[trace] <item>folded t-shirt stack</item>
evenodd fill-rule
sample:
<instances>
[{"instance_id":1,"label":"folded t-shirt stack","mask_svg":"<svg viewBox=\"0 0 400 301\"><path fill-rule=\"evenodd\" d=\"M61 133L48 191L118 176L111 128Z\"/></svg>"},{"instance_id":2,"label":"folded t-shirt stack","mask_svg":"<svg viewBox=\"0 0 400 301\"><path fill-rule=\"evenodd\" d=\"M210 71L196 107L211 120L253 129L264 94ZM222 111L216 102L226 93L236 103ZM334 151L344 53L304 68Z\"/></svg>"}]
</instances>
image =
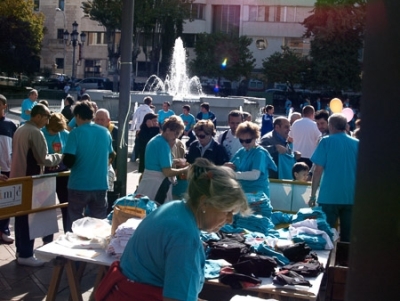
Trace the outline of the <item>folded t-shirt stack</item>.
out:
<instances>
[{"instance_id":1,"label":"folded t-shirt stack","mask_svg":"<svg viewBox=\"0 0 400 301\"><path fill-rule=\"evenodd\" d=\"M107 253L117 258L120 258L129 240L135 231L142 220L143 219L129 218L124 224L119 225L106 250Z\"/></svg>"}]
</instances>

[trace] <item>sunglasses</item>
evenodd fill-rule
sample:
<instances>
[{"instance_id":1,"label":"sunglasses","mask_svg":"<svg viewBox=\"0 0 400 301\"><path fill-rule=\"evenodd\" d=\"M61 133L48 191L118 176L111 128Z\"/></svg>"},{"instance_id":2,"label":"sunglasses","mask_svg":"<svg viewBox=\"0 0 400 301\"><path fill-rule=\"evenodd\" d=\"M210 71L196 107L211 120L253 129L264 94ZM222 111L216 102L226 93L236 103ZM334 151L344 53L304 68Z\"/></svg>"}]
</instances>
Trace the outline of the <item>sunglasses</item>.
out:
<instances>
[{"instance_id":1,"label":"sunglasses","mask_svg":"<svg viewBox=\"0 0 400 301\"><path fill-rule=\"evenodd\" d=\"M240 143L243 144L245 143L248 144L252 142L253 138L245 139L241 139L239 138Z\"/></svg>"},{"instance_id":2,"label":"sunglasses","mask_svg":"<svg viewBox=\"0 0 400 301\"><path fill-rule=\"evenodd\" d=\"M208 135L196 135L198 138L203 139Z\"/></svg>"}]
</instances>

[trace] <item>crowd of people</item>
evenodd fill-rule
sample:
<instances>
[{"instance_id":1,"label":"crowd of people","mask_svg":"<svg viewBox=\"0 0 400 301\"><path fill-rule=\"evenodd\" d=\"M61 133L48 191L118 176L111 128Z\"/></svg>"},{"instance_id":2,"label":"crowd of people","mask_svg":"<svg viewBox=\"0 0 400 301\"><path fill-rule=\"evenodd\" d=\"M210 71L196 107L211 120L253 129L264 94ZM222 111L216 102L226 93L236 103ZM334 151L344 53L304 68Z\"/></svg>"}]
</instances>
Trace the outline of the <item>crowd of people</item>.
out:
<instances>
[{"instance_id":1,"label":"crowd of people","mask_svg":"<svg viewBox=\"0 0 400 301\"><path fill-rule=\"evenodd\" d=\"M152 295L157 300L196 300L204 279L204 250L199 238L199 230L214 232L231 221L234 214L248 214L250 208L245 194L252 193L269 200L269 178L311 182L310 208L319 204L327 217L327 221L332 228L340 219L340 240L350 242L350 227L355 185L358 139L350 134L346 117L339 113L332 114L324 109L316 111L313 106L305 102L301 112L291 112L289 116L275 116L272 104L265 107L260 126L239 110L233 110L227 115L229 128L216 137L217 120L208 103L202 103L196 117L190 113L190 105L184 104L180 116L170 109L170 103L164 102L161 110L155 113L151 97L147 96L133 114L131 129L136 135L133 160L139 159L140 180L136 193L147 196L161 207L146 218L129 241L120 263L113 265L104 281L118 285L98 300L129 300L133 290L144 300ZM107 193L111 188L116 175L112 163L116 156L117 127L111 124L108 110L100 109L85 94L77 104L72 97L68 97L63 113L51 113L48 107L36 102L37 94L31 91L24 115L24 124L18 128L5 117L6 98L0 94L0 146L1 180L47 172L70 170L69 180L57 180L57 192L60 202L68 202L68 209L63 211L64 231L71 231L72 222L86 215L98 218L105 218L108 210ZM29 225L26 215L15 219L15 236L19 264L37 266L44 264L33 254L33 242L29 237ZM1 240L12 244L7 220L0 220ZM45 243L51 241L53 237L43 237ZM178 259L183 265L176 266Z\"/></svg>"}]
</instances>

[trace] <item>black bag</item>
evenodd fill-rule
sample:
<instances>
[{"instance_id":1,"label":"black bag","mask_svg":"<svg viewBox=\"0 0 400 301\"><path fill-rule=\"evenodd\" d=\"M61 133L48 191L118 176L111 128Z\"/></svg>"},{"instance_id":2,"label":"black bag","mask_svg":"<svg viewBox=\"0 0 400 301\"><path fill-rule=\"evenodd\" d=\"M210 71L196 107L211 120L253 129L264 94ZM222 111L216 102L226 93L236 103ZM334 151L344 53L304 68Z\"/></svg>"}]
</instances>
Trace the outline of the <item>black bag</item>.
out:
<instances>
[{"instance_id":1,"label":"black bag","mask_svg":"<svg viewBox=\"0 0 400 301\"><path fill-rule=\"evenodd\" d=\"M307 286L312 287L311 283L302 276L295 272L287 270L283 270L278 273L277 274L273 279L273 283L277 285L283 285L281 286L288 285L296 285Z\"/></svg>"},{"instance_id":2,"label":"black bag","mask_svg":"<svg viewBox=\"0 0 400 301\"><path fill-rule=\"evenodd\" d=\"M229 267L226 267L221 269L219 280L222 284L228 285L233 289L239 289L251 287L254 287L261 284L262 281L258 278L243 274L237 273L233 268Z\"/></svg>"},{"instance_id":3,"label":"black bag","mask_svg":"<svg viewBox=\"0 0 400 301\"><path fill-rule=\"evenodd\" d=\"M277 267L277 263L274 258L268 256L255 254L255 253L240 255L239 262L233 265L233 266L237 272L248 275L253 275L257 277L270 277L273 272L274 272L276 267Z\"/></svg>"},{"instance_id":4,"label":"black bag","mask_svg":"<svg viewBox=\"0 0 400 301\"><path fill-rule=\"evenodd\" d=\"M300 242L286 247L281 251L283 251L283 255L287 258L292 262L296 262L303 261L306 257L311 251L311 248L303 242Z\"/></svg>"},{"instance_id":5,"label":"black bag","mask_svg":"<svg viewBox=\"0 0 400 301\"><path fill-rule=\"evenodd\" d=\"M224 259L232 264L237 263L241 255L249 252L249 247L245 244L237 241L236 239L225 238L218 241L209 243L210 250L208 255L208 259Z\"/></svg>"},{"instance_id":6,"label":"black bag","mask_svg":"<svg viewBox=\"0 0 400 301\"><path fill-rule=\"evenodd\" d=\"M320 273L324 271L324 269L321 263L317 260L313 259L310 259L303 262L299 262L291 264L286 265L281 268L283 270L288 270L293 271L301 275L308 277L315 277L319 275Z\"/></svg>"}]
</instances>

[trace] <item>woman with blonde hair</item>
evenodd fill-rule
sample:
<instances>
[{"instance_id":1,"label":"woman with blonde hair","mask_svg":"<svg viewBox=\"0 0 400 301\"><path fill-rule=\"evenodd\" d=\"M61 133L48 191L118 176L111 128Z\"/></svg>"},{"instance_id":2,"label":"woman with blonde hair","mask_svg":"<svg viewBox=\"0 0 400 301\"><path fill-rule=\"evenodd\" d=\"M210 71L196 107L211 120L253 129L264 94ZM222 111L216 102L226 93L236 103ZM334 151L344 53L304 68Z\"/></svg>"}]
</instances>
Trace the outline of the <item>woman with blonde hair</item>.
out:
<instances>
[{"instance_id":1,"label":"woman with blonde hair","mask_svg":"<svg viewBox=\"0 0 400 301\"><path fill-rule=\"evenodd\" d=\"M246 199L240 185L235 179L234 171L222 166L217 166L205 159L199 157L190 168L188 175L188 196L187 201L173 201L163 205L153 212L142 221L129 241L120 260L113 263L96 292L96 301L109 301L113 300L126 301L130 300L145 301L149 300L158 301L176 300L197 301L204 282L205 251L200 236L200 230L209 232L218 231L224 224L232 222L234 214L239 213L245 215L250 213Z\"/></svg>"}]
</instances>

